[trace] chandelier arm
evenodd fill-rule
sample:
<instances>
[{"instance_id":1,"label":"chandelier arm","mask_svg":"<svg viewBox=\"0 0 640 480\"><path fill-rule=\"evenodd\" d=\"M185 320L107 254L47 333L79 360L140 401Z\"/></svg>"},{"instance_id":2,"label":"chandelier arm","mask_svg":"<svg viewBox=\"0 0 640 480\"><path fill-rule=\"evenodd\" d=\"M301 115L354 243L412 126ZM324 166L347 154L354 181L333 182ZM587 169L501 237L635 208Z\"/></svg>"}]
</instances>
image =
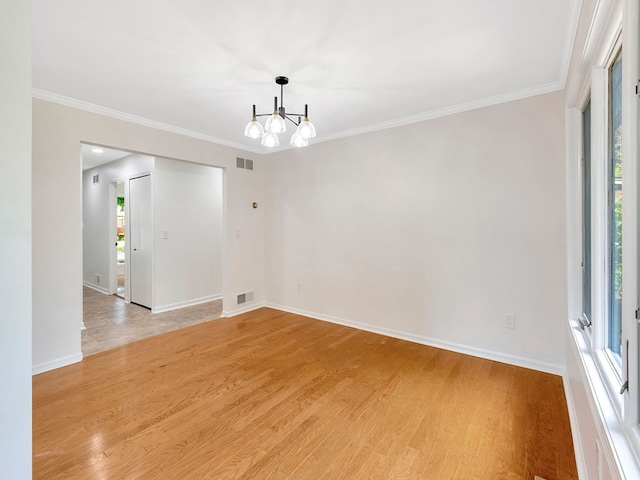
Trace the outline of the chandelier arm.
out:
<instances>
[{"instance_id":1,"label":"chandelier arm","mask_svg":"<svg viewBox=\"0 0 640 480\"><path fill-rule=\"evenodd\" d=\"M285 115L285 118L290 121L297 126L300 124L294 120L293 119L289 117L289 115ZM290 115L298 116L300 116L297 114L292 114Z\"/></svg>"},{"instance_id":2,"label":"chandelier arm","mask_svg":"<svg viewBox=\"0 0 640 480\"><path fill-rule=\"evenodd\" d=\"M265 113L263 114L258 114L254 115L257 117L270 116L273 114L271 113Z\"/></svg>"}]
</instances>

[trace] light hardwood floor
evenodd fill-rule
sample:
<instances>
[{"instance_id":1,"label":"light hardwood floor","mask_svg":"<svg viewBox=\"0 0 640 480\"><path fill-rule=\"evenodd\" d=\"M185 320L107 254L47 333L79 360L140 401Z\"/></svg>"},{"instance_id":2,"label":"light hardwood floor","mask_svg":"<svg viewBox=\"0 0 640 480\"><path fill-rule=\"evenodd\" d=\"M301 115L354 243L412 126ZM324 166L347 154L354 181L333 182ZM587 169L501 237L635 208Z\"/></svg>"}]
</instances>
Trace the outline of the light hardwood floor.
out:
<instances>
[{"instance_id":1,"label":"light hardwood floor","mask_svg":"<svg viewBox=\"0 0 640 480\"><path fill-rule=\"evenodd\" d=\"M199 324L87 357L83 362L33 377L33 466L35 479L349 479L533 479L535 474L549 480L577 479L569 421L560 377L398 340L269 309L262 309L236 317Z\"/></svg>"}]
</instances>

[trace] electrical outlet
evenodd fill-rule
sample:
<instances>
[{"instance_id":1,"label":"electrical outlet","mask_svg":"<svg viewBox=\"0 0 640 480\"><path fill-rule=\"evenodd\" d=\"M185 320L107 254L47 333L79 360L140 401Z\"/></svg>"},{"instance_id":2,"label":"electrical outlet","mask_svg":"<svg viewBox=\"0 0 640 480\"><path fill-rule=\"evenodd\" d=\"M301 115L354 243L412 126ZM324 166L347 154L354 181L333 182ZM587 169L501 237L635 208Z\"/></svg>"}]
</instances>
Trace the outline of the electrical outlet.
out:
<instances>
[{"instance_id":1,"label":"electrical outlet","mask_svg":"<svg viewBox=\"0 0 640 480\"><path fill-rule=\"evenodd\" d=\"M302 284L298 283L297 286L297 293L300 294L302 293Z\"/></svg>"},{"instance_id":2,"label":"electrical outlet","mask_svg":"<svg viewBox=\"0 0 640 480\"><path fill-rule=\"evenodd\" d=\"M515 315L511 314L506 314L505 319L505 328L511 329L515 329L515 325L516 319Z\"/></svg>"}]
</instances>

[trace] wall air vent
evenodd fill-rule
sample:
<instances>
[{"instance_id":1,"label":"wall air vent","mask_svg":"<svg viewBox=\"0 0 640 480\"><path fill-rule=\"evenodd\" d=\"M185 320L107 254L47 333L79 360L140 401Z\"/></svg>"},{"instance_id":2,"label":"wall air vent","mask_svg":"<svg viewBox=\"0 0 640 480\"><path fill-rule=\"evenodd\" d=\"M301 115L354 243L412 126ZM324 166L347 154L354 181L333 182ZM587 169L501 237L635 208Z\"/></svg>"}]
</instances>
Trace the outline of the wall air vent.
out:
<instances>
[{"instance_id":1,"label":"wall air vent","mask_svg":"<svg viewBox=\"0 0 640 480\"><path fill-rule=\"evenodd\" d=\"M254 299L254 291L250 291L245 293L239 294L237 296L237 305L243 304L248 302L252 302Z\"/></svg>"},{"instance_id":2,"label":"wall air vent","mask_svg":"<svg viewBox=\"0 0 640 480\"><path fill-rule=\"evenodd\" d=\"M253 170L254 162L253 160L249 159L239 158L241 157L236 157L236 164L237 168L245 169L249 170Z\"/></svg>"},{"instance_id":3,"label":"wall air vent","mask_svg":"<svg viewBox=\"0 0 640 480\"><path fill-rule=\"evenodd\" d=\"M92 179L92 183L95 184L99 184L99 174L95 174L97 175L93 175Z\"/></svg>"}]
</instances>

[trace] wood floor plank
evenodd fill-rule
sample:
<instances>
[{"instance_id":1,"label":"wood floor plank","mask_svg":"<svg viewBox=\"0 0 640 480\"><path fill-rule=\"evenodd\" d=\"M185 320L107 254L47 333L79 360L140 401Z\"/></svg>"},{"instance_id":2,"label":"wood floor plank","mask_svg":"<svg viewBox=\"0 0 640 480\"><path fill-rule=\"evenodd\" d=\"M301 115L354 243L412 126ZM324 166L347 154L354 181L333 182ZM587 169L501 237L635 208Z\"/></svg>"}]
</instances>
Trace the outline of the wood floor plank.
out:
<instances>
[{"instance_id":1,"label":"wood floor plank","mask_svg":"<svg viewBox=\"0 0 640 480\"><path fill-rule=\"evenodd\" d=\"M90 356L80 363L33 377L33 475L35 479L259 479L380 479L399 478L434 479L530 479L537 474L549 480L577 478L568 416L561 377L437 349L265 308L236 317L203 323Z\"/></svg>"}]
</instances>

